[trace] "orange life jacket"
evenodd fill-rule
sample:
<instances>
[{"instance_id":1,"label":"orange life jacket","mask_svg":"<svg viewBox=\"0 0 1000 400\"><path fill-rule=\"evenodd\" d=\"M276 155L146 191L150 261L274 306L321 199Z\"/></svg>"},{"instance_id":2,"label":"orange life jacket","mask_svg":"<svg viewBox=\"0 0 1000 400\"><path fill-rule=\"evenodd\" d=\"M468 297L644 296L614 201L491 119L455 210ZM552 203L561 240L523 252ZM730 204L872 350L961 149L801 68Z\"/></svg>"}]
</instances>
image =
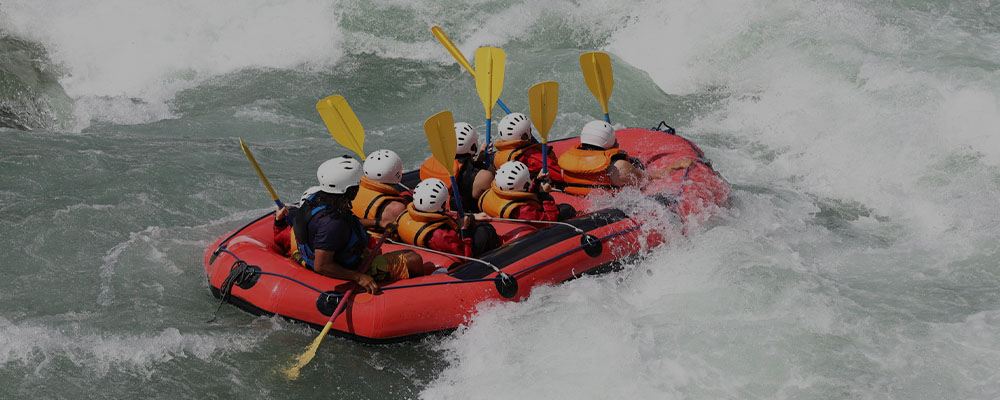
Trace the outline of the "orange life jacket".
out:
<instances>
[{"instance_id":1,"label":"orange life jacket","mask_svg":"<svg viewBox=\"0 0 1000 400\"><path fill-rule=\"evenodd\" d=\"M527 150L535 146L541 149L541 143L533 143L529 140L518 140L500 141L492 142L497 151L494 155L494 167L498 169L506 162L518 160L519 157Z\"/></svg>"},{"instance_id":2,"label":"orange life jacket","mask_svg":"<svg viewBox=\"0 0 1000 400\"><path fill-rule=\"evenodd\" d=\"M562 170L563 179L566 184L565 191L572 194L585 195L595 188L611 189L615 187L612 183L607 170L610 165L613 156L626 153L617 147L605 150L586 150L576 146L564 152L558 159L558 163Z\"/></svg>"},{"instance_id":3,"label":"orange life jacket","mask_svg":"<svg viewBox=\"0 0 1000 400\"><path fill-rule=\"evenodd\" d=\"M397 219L398 228L397 231L401 239L406 243L418 246L427 247L429 239L434 231L447 226L449 229L458 230L458 224L444 213L431 213L419 211L415 208L413 202L406 207L408 208Z\"/></svg>"},{"instance_id":4,"label":"orange life jacket","mask_svg":"<svg viewBox=\"0 0 1000 400\"><path fill-rule=\"evenodd\" d=\"M540 210L542 206L536 194L529 192L501 190L493 181L490 189L483 193L479 200L479 205L480 209L491 217L502 218L510 218L514 210L519 206L529 204L536 204Z\"/></svg>"},{"instance_id":5,"label":"orange life jacket","mask_svg":"<svg viewBox=\"0 0 1000 400\"><path fill-rule=\"evenodd\" d=\"M401 193L389 185L372 180L362 176L357 196L352 201L352 211L358 218L365 219L373 219L377 220L381 219L381 213L384 207L389 202L396 201L406 203L406 199L399 194Z\"/></svg>"},{"instance_id":6,"label":"orange life jacket","mask_svg":"<svg viewBox=\"0 0 1000 400\"><path fill-rule=\"evenodd\" d=\"M420 168L420 179L423 180L429 178L437 178L443 181L450 190L451 184L451 178L452 176L448 171L436 158L432 156L425 161ZM457 174L461 166L460 161L456 160L454 162L454 170Z\"/></svg>"}]
</instances>

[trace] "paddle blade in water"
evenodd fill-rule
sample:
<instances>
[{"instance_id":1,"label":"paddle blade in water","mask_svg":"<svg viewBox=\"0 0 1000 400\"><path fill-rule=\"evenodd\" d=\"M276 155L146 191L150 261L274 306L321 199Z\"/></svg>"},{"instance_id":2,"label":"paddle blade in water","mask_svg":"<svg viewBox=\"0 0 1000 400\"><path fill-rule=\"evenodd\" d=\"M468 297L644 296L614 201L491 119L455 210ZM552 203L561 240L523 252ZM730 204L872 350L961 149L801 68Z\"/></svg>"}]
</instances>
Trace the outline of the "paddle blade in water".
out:
<instances>
[{"instance_id":1,"label":"paddle blade in water","mask_svg":"<svg viewBox=\"0 0 1000 400\"><path fill-rule=\"evenodd\" d=\"M529 100L530 116L533 123L538 131L543 143L547 143L548 134L554 122L558 108L558 83L553 81L547 81L536 84L529 89Z\"/></svg>"},{"instance_id":2,"label":"paddle blade in water","mask_svg":"<svg viewBox=\"0 0 1000 400\"><path fill-rule=\"evenodd\" d=\"M440 164L448 170L450 175L454 176L454 162L457 144L452 113L446 110L432 116L425 121L424 128L432 153L435 158Z\"/></svg>"},{"instance_id":3,"label":"paddle blade in water","mask_svg":"<svg viewBox=\"0 0 1000 400\"><path fill-rule=\"evenodd\" d=\"M321 343L328 333L332 325L332 321L329 321L316 339L309 345L304 353L297 357L294 365L282 371L288 380L296 380L300 374L300 370L314 358Z\"/></svg>"},{"instance_id":4,"label":"paddle blade in water","mask_svg":"<svg viewBox=\"0 0 1000 400\"><path fill-rule=\"evenodd\" d=\"M476 64L474 74L478 93L483 104L487 118L492 118L492 110L500 96L503 88L505 65L505 55L504 51L498 48L488 47L482 47L477 50L475 54L475 60Z\"/></svg>"},{"instance_id":5,"label":"paddle blade in water","mask_svg":"<svg viewBox=\"0 0 1000 400\"><path fill-rule=\"evenodd\" d=\"M594 96L601 103L604 114L608 114L608 104L613 88L613 75L609 56L605 53L601 52L589 52L581 55L580 58L581 69L588 87Z\"/></svg>"},{"instance_id":6,"label":"paddle blade in water","mask_svg":"<svg viewBox=\"0 0 1000 400\"><path fill-rule=\"evenodd\" d=\"M355 152L363 161L366 157L363 146L365 137L363 128L359 120L351 109L344 97L340 95L333 95L318 101L316 108L332 136L339 144Z\"/></svg>"}]
</instances>

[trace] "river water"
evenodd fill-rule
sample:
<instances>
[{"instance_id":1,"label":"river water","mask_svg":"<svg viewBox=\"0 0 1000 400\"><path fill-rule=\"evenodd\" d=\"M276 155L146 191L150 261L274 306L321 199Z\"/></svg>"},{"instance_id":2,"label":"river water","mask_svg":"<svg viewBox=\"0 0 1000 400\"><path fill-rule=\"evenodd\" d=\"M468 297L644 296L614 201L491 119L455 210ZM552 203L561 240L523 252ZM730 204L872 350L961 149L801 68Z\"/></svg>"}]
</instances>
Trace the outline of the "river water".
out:
<instances>
[{"instance_id":1,"label":"river water","mask_svg":"<svg viewBox=\"0 0 1000 400\"><path fill-rule=\"evenodd\" d=\"M547 2L493 1L179 1L4 1L0 6L0 392L0 398L395 398L882 399L992 399L1000 397L1000 7L993 1L732 0L726 2L565 0ZM216 322L207 323L218 304L209 292L201 257L209 242L268 210L270 201L237 145L243 136L282 198L294 199L312 182L321 161L347 152L332 141L315 110L316 100L338 92L346 97L367 130L366 149L394 148L412 170L428 156L422 120L445 108L482 129L485 124L472 80L428 33L431 25L441 25L469 57L479 45L501 46L509 54L503 102L515 110L527 109L527 87L544 79L561 82L560 113L550 137L569 137L602 112L584 85L576 59L583 51L602 50L613 56L615 86L610 108L616 127L652 127L663 119L701 146L733 187L733 207L620 272L538 289L524 302L485 305L467 325L448 335L398 345L369 347L331 336L297 382L287 382L277 373L315 337L316 330L278 319L256 317L224 305Z\"/></svg>"}]
</instances>

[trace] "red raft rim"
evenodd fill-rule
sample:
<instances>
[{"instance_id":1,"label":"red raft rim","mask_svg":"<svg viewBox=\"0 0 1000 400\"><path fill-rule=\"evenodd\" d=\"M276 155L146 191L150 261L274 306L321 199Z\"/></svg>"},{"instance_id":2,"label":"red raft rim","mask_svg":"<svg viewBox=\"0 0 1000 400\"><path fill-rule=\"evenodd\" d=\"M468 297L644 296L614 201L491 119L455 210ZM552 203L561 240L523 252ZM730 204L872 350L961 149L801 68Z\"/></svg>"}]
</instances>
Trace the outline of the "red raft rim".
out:
<instances>
[{"instance_id":1,"label":"red raft rim","mask_svg":"<svg viewBox=\"0 0 1000 400\"><path fill-rule=\"evenodd\" d=\"M489 301L520 301L537 286L564 282L581 276L608 272L642 255L646 250L670 239L657 231L641 231L642 225L618 208L604 208L567 221L568 225L550 225L536 231L514 223L494 223L499 233L511 239L502 246L479 257L493 266L475 262L455 264L453 259L421 251L424 260L446 267L453 265L449 272L382 284L381 294L357 293L334 323L329 333L367 343L389 343L415 339L434 333L448 332L469 321L479 304ZM227 280L235 281L224 300L254 315L277 315L321 329L353 283L326 277L303 268L277 252L271 228L271 212L220 238L206 249L204 261L211 292L220 299ZM684 220L693 215L710 215L715 208L728 206L730 185L716 172L698 147L662 123L654 129L631 128L616 131L621 147L642 160L650 171L685 158L696 161L694 165L671 173L643 188L644 193L659 201ZM588 208L587 198L555 193L556 201L573 204L579 210ZM549 142L557 154L579 143L576 137ZM412 187L419 179L419 170L404 174L403 182ZM493 265L515 279L513 284L500 278ZM391 251L403 248L386 243L382 251Z\"/></svg>"}]
</instances>

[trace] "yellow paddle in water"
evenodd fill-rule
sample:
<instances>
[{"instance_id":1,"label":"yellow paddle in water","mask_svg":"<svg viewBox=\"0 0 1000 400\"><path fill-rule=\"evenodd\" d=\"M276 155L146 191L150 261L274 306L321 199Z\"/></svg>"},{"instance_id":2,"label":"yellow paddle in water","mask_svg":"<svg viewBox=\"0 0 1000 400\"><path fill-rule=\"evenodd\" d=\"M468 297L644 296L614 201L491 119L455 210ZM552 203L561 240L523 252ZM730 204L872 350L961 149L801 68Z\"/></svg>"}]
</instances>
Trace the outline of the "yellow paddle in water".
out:
<instances>
[{"instance_id":1,"label":"yellow paddle in water","mask_svg":"<svg viewBox=\"0 0 1000 400\"><path fill-rule=\"evenodd\" d=\"M437 26L433 26L431 30L434 35L442 44L446 49L467 72L475 78L475 73L469 62L467 60L441 28ZM512 113L503 102L498 99L495 102L508 114Z\"/></svg>"},{"instance_id":2,"label":"yellow paddle in water","mask_svg":"<svg viewBox=\"0 0 1000 400\"><path fill-rule=\"evenodd\" d=\"M529 90L529 105L531 121L537 129L542 139L543 149L543 159L542 174L547 173L547 140L549 131L554 122L558 108L558 83L553 81L548 81L535 84Z\"/></svg>"},{"instance_id":3,"label":"yellow paddle in water","mask_svg":"<svg viewBox=\"0 0 1000 400\"><path fill-rule=\"evenodd\" d=\"M365 137L363 127L343 96L333 95L318 101L316 108L333 138L341 145L355 152L363 161L366 157L363 148ZM345 294L337 308L333 313L317 338L309 345L304 353L297 357L294 365L283 371L288 379L293 380L297 379L300 369L309 363L315 356L319 346L329 332L335 319L341 312L355 290L353 288ZM371 253L360 270L363 274L367 269L375 254L388 235L388 231L380 239L375 248Z\"/></svg>"},{"instance_id":4,"label":"yellow paddle in water","mask_svg":"<svg viewBox=\"0 0 1000 400\"><path fill-rule=\"evenodd\" d=\"M317 110L327 127L333 138L341 145L355 152L364 161L366 157L364 150L364 141L365 137L363 128L361 123L348 104L345 98L340 95L332 95L319 101L316 106Z\"/></svg>"},{"instance_id":5,"label":"yellow paddle in water","mask_svg":"<svg viewBox=\"0 0 1000 400\"><path fill-rule=\"evenodd\" d=\"M308 364L315 356L319 346L330 330L335 319L343 310L346 304L357 289L353 287L346 292L319 335L307 348L305 352L296 358L296 363L287 369L282 371L290 381L298 378L301 368ZM395 224L390 224L387 228L385 233L379 239L377 243L366 259L364 263L358 271L362 273L366 272L382 245L395 228Z\"/></svg>"},{"instance_id":6,"label":"yellow paddle in water","mask_svg":"<svg viewBox=\"0 0 1000 400\"><path fill-rule=\"evenodd\" d=\"M489 150L491 143L491 128L492 110L498 100L503 88L504 75L505 69L505 55L504 51L498 48L488 47L482 47L477 50L475 55L476 67L474 74L478 93L485 110L486 124L486 149ZM493 161L488 158L487 163L489 164Z\"/></svg>"},{"instance_id":7,"label":"yellow paddle in water","mask_svg":"<svg viewBox=\"0 0 1000 400\"><path fill-rule=\"evenodd\" d=\"M454 120L451 112L446 110L438 113L432 116L425 121L424 128L433 156L438 162L448 170L451 180L451 184L453 196L460 219L464 217L464 212L459 194L459 188L455 176L454 163L457 145L457 141L454 129Z\"/></svg>"},{"instance_id":8,"label":"yellow paddle in water","mask_svg":"<svg viewBox=\"0 0 1000 400\"><path fill-rule=\"evenodd\" d=\"M581 69L588 87L594 96L600 103L605 116L606 122L610 123L608 104L614 85L610 58L606 53L600 52L589 52L581 55L580 58Z\"/></svg>"}]
</instances>

